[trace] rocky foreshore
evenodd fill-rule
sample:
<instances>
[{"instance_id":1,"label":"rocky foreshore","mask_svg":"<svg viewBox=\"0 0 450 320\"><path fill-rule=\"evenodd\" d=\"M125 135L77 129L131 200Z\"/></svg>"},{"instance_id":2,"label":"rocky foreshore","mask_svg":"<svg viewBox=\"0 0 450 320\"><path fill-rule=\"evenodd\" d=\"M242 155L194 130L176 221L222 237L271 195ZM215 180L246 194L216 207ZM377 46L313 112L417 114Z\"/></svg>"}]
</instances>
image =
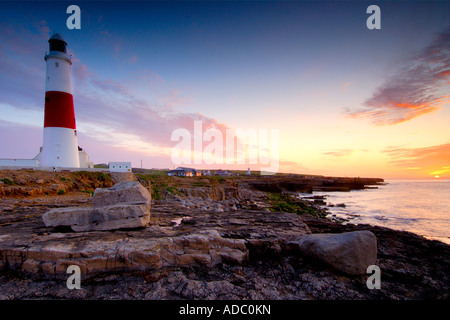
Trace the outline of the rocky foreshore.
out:
<instances>
[{"instance_id":1,"label":"rocky foreshore","mask_svg":"<svg viewBox=\"0 0 450 320\"><path fill-rule=\"evenodd\" d=\"M311 206L302 202L282 203L287 208L309 213L299 214L274 210L281 207L279 198L271 199L271 194L246 182L239 183L207 184L197 179L189 184L179 185L176 192L165 192L164 197L156 197L151 185L142 180L152 193L150 219L145 227L100 231L87 228L76 232L68 226L46 226L42 217L53 209L63 208L67 210L92 207L92 193L72 191L66 194L22 197L3 197L0 202L0 299L280 299L449 299L450 247L442 242L427 240L415 234L367 225L344 225L326 219L319 208L314 215ZM359 268L340 267L338 262L320 258L321 243L313 242L320 234L333 234L320 239L326 242L332 239L333 248L327 247L328 252L349 255L344 249L335 248L338 241L350 241L354 252L361 250L351 261L353 267L362 261L366 264L375 263L381 270L381 289L368 289L366 282L369 276ZM70 290L66 287L67 267L73 264L80 266L82 272L81 289ZM365 253L375 249L375 256Z\"/></svg>"}]
</instances>

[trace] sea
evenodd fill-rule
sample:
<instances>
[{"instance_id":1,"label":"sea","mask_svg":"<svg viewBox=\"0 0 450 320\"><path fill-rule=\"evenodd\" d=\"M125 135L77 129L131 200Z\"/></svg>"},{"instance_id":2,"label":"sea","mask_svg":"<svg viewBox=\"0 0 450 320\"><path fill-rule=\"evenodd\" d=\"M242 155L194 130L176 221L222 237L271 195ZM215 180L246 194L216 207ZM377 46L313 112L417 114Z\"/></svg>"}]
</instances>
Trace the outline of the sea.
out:
<instances>
[{"instance_id":1,"label":"sea","mask_svg":"<svg viewBox=\"0 0 450 320\"><path fill-rule=\"evenodd\" d=\"M438 240L450 244L450 180L387 180L385 185L381 185L376 189L357 190L348 192L314 192L314 195L324 195L330 215L334 218L349 220L343 223L358 224L362 223L386 227L393 229L412 232L429 239ZM344 203L346 207L328 207L329 203L335 205ZM300 196L307 196L305 193Z\"/></svg>"}]
</instances>

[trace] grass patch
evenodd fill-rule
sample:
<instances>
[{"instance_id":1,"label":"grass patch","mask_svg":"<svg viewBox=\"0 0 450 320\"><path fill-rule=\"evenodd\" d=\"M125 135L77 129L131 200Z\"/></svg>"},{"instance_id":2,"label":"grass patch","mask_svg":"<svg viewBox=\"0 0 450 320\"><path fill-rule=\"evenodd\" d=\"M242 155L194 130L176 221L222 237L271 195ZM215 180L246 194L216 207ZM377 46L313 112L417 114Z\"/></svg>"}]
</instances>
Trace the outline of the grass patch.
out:
<instances>
[{"instance_id":1,"label":"grass patch","mask_svg":"<svg viewBox=\"0 0 450 320\"><path fill-rule=\"evenodd\" d=\"M0 180L1 181L5 182L4 183L4 184L9 185L13 185L15 184L14 181L11 180L7 178L4 178Z\"/></svg>"},{"instance_id":2,"label":"grass patch","mask_svg":"<svg viewBox=\"0 0 450 320\"><path fill-rule=\"evenodd\" d=\"M219 183L223 183L227 180L226 179L225 177L217 176L213 176L209 177L211 178Z\"/></svg>"},{"instance_id":3,"label":"grass patch","mask_svg":"<svg viewBox=\"0 0 450 320\"><path fill-rule=\"evenodd\" d=\"M179 195L180 194L179 190L175 187L171 186L169 186L165 189L172 194L174 194L175 196L175 194Z\"/></svg>"},{"instance_id":4,"label":"grass patch","mask_svg":"<svg viewBox=\"0 0 450 320\"><path fill-rule=\"evenodd\" d=\"M90 190L82 190L79 192L87 193L91 195L95 194L94 193L94 191Z\"/></svg>"},{"instance_id":5,"label":"grass patch","mask_svg":"<svg viewBox=\"0 0 450 320\"><path fill-rule=\"evenodd\" d=\"M59 192L56 194L61 195L65 195L66 194L65 190L61 189L57 191Z\"/></svg>"},{"instance_id":6,"label":"grass patch","mask_svg":"<svg viewBox=\"0 0 450 320\"><path fill-rule=\"evenodd\" d=\"M298 215L308 214L319 217L325 217L326 215L325 210L318 208L311 203L307 201L298 199L293 196L289 194L277 193L269 193L268 199L271 206L271 211L277 211L293 213L300 214Z\"/></svg>"},{"instance_id":7,"label":"grass patch","mask_svg":"<svg viewBox=\"0 0 450 320\"><path fill-rule=\"evenodd\" d=\"M161 200L165 198L166 191L173 194L178 194L178 188L169 185L170 179L167 175L155 174L148 174L136 173L135 175L140 183L146 187L151 186L151 191L152 199Z\"/></svg>"},{"instance_id":8,"label":"grass patch","mask_svg":"<svg viewBox=\"0 0 450 320\"><path fill-rule=\"evenodd\" d=\"M208 185L208 183L204 181L194 181L192 184L192 186L197 187L204 187Z\"/></svg>"},{"instance_id":9,"label":"grass patch","mask_svg":"<svg viewBox=\"0 0 450 320\"><path fill-rule=\"evenodd\" d=\"M82 192L89 190L94 190L97 188L105 188L113 186L113 180L109 173L100 172L80 171L70 173L71 180L67 178L65 181L73 181L73 185L72 188Z\"/></svg>"},{"instance_id":10,"label":"grass patch","mask_svg":"<svg viewBox=\"0 0 450 320\"><path fill-rule=\"evenodd\" d=\"M94 168L102 168L107 169L110 167L106 164L94 164Z\"/></svg>"},{"instance_id":11,"label":"grass patch","mask_svg":"<svg viewBox=\"0 0 450 320\"><path fill-rule=\"evenodd\" d=\"M167 176L167 171L163 170L151 170L151 175L155 175L162 176L160 175L164 176Z\"/></svg>"},{"instance_id":12,"label":"grass patch","mask_svg":"<svg viewBox=\"0 0 450 320\"><path fill-rule=\"evenodd\" d=\"M112 181L112 177L108 174L106 174L102 172L79 171L71 173L76 177L79 178L94 180L101 182L110 182Z\"/></svg>"},{"instance_id":13,"label":"grass patch","mask_svg":"<svg viewBox=\"0 0 450 320\"><path fill-rule=\"evenodd\" d=\"M160 188L156 186L153 186L152 189L153 193L152 191L152 199L158 200L162 200L163 198Z\"/></svg>"}]
</instances>

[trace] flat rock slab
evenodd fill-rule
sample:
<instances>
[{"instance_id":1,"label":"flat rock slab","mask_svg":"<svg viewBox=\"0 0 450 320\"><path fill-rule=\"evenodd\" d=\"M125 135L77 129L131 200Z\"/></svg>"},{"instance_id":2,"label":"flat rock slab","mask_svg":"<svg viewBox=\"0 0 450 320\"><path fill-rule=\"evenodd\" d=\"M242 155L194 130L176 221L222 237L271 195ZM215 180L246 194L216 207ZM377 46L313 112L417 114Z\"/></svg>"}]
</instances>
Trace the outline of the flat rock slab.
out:
<instances>
[{"instance_id":1,"label":"flat rock slab","mask_svg":"<svg viewBox=\"0 0 450 320\"><path fill-rule=\"evenodd\" d=\"M299 247L303 254L315 258L344 273L351 275L361 275L365 274L368 266L376 264L377 254L377 240L375 235L371 232L366 230L335 234L314 234L306 235L299 243Z\"/></svg>"},{"instance_id":2,"label":"flat rock slab","mask_svg":"<svg viewBox=\"0 0 450 320\"><path fill-rule=\"evenodd\" d=\"M148 203L140 202L142 203L135 203L117 204L99 207L75 207L59 208L53 209L45 213L42 218L46 227L69 226L75 231L79 232L84 231L93 231L123 229L143 227L147 226L150 220L150 216L149 212Z\"/></svg>"},{"instance_id":3,"label":"flat rock slab","mask_svg":"<svg viewBox=\"0 0 450 320\"><path fill-rule=\"evenodd\" d=\"M203 230L196 233L180 235L172 237L144 238L130 238L123 234L106 234L87 241L71 237L67 234L57 233L35 240L34 244L26 248L10 246L5 248L5 239L0 239L0 266L0 270L6 267L13 270L19 270L35 277L56 278L66 277L65 273L69 265L76 265L80 267L83 277L88 278L95 275L111 272L155 270L165 267L181 267L202 266L213 267L220 263L242 264L247 258L249 254L243 239L224 239L216 230Z\"/></svg>"}]
</instances>

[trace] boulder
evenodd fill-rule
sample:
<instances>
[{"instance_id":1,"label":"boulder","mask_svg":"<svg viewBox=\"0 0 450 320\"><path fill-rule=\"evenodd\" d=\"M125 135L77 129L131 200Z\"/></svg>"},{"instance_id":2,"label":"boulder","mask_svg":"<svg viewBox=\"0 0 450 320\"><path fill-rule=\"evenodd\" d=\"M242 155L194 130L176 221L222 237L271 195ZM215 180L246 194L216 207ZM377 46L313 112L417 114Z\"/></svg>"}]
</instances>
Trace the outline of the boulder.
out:
<instances>
[{"instance_id":1,"label":"boulder","mask_svg":"<svg viewBox=\"0 0 450 320\"><path fill-rule=\"evenodd\" d=\"M100 188L96 189L93 195L92 206L97 207L106 206L120 203L139 202L146 202L150 207L151 196L147 189L138 182L136 181L129 181L127 182L120 182L109 188Z\"/></svg>"},{"instance_id":2,"label":"boulder","mask_svg":"<svg viewBox=\"0 0 450 320\"><path fill-rule=\"evenodd\" d=\"M366 230L336 234L312 234L304 236L299 242L299 249L304 255L312 257L325 263L337 270L350 275L361 275L365 274L368 266L376 264L377 254L377 240L374 234Z\"/></svg>"},{"instance_id":3,"label":"boulder","mask_svg":"<svg viewBox=\"0 0 450 320\"><path fill-rule=\"evenodd\" d=\"M109 230L144 227L148 225L150 218L147 203L141 202L139 203L134 203L116 204L108 206L96 207L70 207L53 209L47 212L43 216L43 221L47 227L66 226L70 226L72 230L77 232L88 231Z\"/></svg>"}]
</instances>

